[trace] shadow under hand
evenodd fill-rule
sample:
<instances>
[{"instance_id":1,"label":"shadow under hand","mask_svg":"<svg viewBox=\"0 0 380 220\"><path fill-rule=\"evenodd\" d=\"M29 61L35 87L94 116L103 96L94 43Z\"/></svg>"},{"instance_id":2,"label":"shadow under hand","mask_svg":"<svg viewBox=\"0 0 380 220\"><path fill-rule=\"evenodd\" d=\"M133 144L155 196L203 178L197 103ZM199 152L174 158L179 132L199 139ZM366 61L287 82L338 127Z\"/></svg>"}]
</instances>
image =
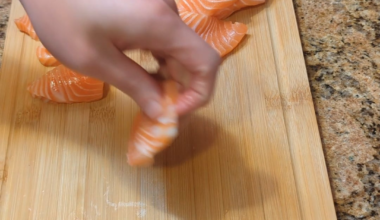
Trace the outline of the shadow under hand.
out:
<instances>
[{"instance_id":1,"label":"shadow under hand","mask_svg":"<svg viewBox=\"0 0 380 220\"><path fill-rule=\"evenodd\" d=\"M211 120L197 115L192 115L182 125L180 136L171 147L156 157L156 164L154 169L159 170L164 169L165 175L164 183L166 191L166 206L152 202L153 206L161 212L166 212L170 216L181 219L221 219L225 218L248 219L254 219L253 216L260 216L264 201L274 195L269 192L274 192L277 184L271 176L251 168L247 165L251 159L249 154L244 155L244 151L247 147L239 137L228 132ZM263 198L261 183L266 182L266 189L273 187ZM157 201L157 197L154 192L148 196L150 201Z\"/></svg>"},{"instance_id":2,"label":"shadow under hand","mask_svg":"<svg viewBox=\"0 0 380 220\"><path fill-rule=\"evenodd\" d=\"M217 126L213 122L206 118L196 115L192 115L185 118L180 119L179 135L170 147L156 156L156 162L154 166L159 167L166 167L177 166L187 162L198 155L206 151L211 147L212 147L214 142L217 137L219 130Z\"/></svg>"}]
</instances>

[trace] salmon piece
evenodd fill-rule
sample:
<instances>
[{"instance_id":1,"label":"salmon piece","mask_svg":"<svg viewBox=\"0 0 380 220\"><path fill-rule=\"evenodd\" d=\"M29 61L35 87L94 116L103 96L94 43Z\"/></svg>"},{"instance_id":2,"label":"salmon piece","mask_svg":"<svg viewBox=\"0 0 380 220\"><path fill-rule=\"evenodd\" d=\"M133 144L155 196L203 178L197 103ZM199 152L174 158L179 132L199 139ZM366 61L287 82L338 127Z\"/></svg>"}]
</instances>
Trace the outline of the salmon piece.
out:
<instances>
[{"instance_id":1,"label":"salmon piece","mask_svg":"<svg viewBox=\"0 0 380 220\"><path fill-rule=\"evenodd\" d=\"M179 11L180 10L181 10L193 12L202 15L208 16L212 16L220 10L231 7L237 0L180 0L177 5Z\"/></svg>"},{"instance_id":2,"label":"salmon piece","mask_svg":"<svg viewBox=\"0 0 380 220\"><path fill-rule=\"evenodd\" d=\"M177 3L177 7L182 20L216 50L222 57L231 52L235 48L237 47L247 33L248 29L246 25L238 22L234 23L220 20L232 15L234 12L246 7L253 6L264 3L266 0L179 0Z\"/></svg>"},{"instance_id":3,"label":"salmon piece","mask_svg":"<svg viewBox=\"0 0 380 220\"><path fill-rule=\"evenodd\" d=\"M236 11L246 7L259 5L265 2L265 0L179 0L177 6L179 10L191 11L199 14L207 16L212 16L217 18L222 19L226 18Z\"/></svg>"},{"instance_id":4,"label":"salmon piece","mask_svg":"<svg viewBox=\"0 0 380 220\"><path fill-rule=\"evenodd\" d=\"M29 15L24 15L24 16L15 20L16 25L20 31L26 34L36 41L40 41L32 25L28 16ZM52 55L45 47L41 46L40 45L37 49L36 54L37 52L37 57L41 63L43 65L49 67L57 66L61 63L55 59Z\"/></svg>"},{"instance_id":5,"label":"salmon piece","mask_svg":"<svg viewBox=\"0 0 380 220\"><path fill-rule=\"evenodd\" d=\"M194 12L182 10L181 9L180 14L182 20L219 53L221 57L225 56L227 54L237 47L247 33L248 29L246 25L242 23L233 23L230 21L223 21L218 19L214 17L198 14Z\"/></svg>"},{"instance_id":6,"label":"salmon piece","mask_svg":"<svg viewBox=\"0 0 380 220\"><path fill-rule=\"evenodd\" d=\"M177 99L178 93L176 82L168 80L163 82L162 86L164 93L164 97L162 101L162 105L165 113L156 120L151 120L148 116L141 112L138 113L133 123L131 135L129 140L127 157L129 165L134 166L151 166L154 162L154 156L169 146L177 136L178 130L178 116L176 112L175 104Z\"/></svg>"},{"instance_id":7,"label":"salmon piece","mask_svg":"<svg viewBox=\"0 0 380 220\"><path fill-rule=\"evenodd\" d=\"M256 6L265 3L265 0L238 0L240 1L236 1L234 4L229 7L222 9L221 9L216 12L215 12L213 16L219 19L224 19L228 17L234 13L235 12L244 8L249 7Z\"/></svg>"},{"instance_id":8,"label":"salmon piece","mask_svg":"<svg viewBox=\"0 0 380 220\"><path fill-rule=\"evenodd\" d=\"M38 46L36 51L37 57L41 64L47 67L54 67L60 65L60 63L45 47L41 45L42 46Z\"/></svg>"},{"instance_id":9,"label":"salmon piece","mask_svg":"<svg viewBox=\"0 0 380 220\"><path fill-rule=\"evenodd\" d=\"M49 71L44 75L40 78L33 82L28 85L27 90L33 97L42 99L46 102L65 103L73 103L90 102L94 101L99 100L103 97L104 87L104 83L96 79L81 75L67 68L61 65Z\"/></svg>"},{"instance_id":10,"label":"salmon piece","mask_svg":"<svg viewBox=\"0 0 380 220\"><path fill-rule=\"evenodd\" d=\"M15 23L18 29L22 32L28 35L33 39L37 41L39 41L39 39L36 33L28 16L29 15L24 15L23 17L16 19L15 18Z\"/></svg>"}]
</instances>

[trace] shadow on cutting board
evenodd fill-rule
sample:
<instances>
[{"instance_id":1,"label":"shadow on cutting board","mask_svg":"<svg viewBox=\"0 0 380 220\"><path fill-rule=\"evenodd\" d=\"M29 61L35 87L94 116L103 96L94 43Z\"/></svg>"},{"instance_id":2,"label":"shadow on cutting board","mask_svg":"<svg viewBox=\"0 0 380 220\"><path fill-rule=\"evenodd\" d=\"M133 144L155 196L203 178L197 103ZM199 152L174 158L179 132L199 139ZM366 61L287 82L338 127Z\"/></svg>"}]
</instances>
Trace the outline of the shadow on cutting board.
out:
<instances>
[{"instance_id":1,"label":"shadow on cutting board","mask_svg":"<svg viewBox=\"0 0 380 220\"><path fill-rule=\"evenodd\" d=\"M156 161L154 165L156 167L171 167L178 166L187 162L198 155L202 154L210 148L212 147L219 132L219 130L217 126L209 120L203 117L197 115L193 115L180 120L179 136L168 149L158 154L155 159Z\"/></svg>"},{"instance_id":2,"label":"shadow on cutting board","mask_svg":"<svg viewBox=\"0 0 380 220\"><path fill-rule=\"evenodd\" d=\"M243 219L248 214L252 214L257 210L262 211L262 207L266 200L273 196L273 194L262 195L260 183L265 182L269 186L273 186L273 193L277 184L275 180L261 171L255 171L246 163L250 161L249 154L243 155L241 151L245 148L239 146L245 140L238 140L209 119L193 114L184 125L178 138L169 148L157 156L155 166L148 168L130 168L139 169L140 185L139 191L144 202L169 219L221 219L225 217ZM120 172L118 176L122 184L133 185L136 179L129 179L125 169L121 169L120 163L125 164L125 155L121 155L115 163L114 169Z\"/></svg>"},{"instance_id":3,"label":"shadow on cutting board","mask_svg":"<svg viewBox=\"0 0 380 220\"><path fill-rule=\"evenodd\" d=\"M34 104L28 105L16 112L14 134L22 137L26 131L30 135L27 141L23 140L9 150L9 155L35 155L29 158L32 162L36 159L49 162L45 152L54 152L54 157L60 164L53 163L51 168L45 171L50 175L48 179L57 179L61 177L58 172L62 165L75 164L82 160L86 160L86 200L94 201L98 204L112 209L106 199L113 201L127 201L124 197L135 198L147 205L147 219L151 219L150 215L163 215L170 219L174 216L178 219L221 219L225 216L232 219L248 219L243 216L262 211L263 204L274 195L279 183L272 177L256 168L256 164L252 159L252 149L259 146L249 146L239 130L232 130L218 124L217 120L213 120L196 114L191 116L188 123L181 130L180 136L168 149L157 156L155 166L148 168L132 168L126 162L126 144L128 140L128 135L114 137L115 131L127 134L131 122L119 123L115 128L116 110L112 105L112 93L105 100L91 104L88 138L83 139L83 135L77 132L86 132L80 127L87 118L81 119L84 114L82 107L87 104L69 105L50 105L28 98ZM40 145L36 140L40 136L52 141L58 140L59 144ZM135 114L136 109L126 109L121 119L126 119ZM260 183L266 183L265 187L269 192L262 196L262 187ZM127 212L127 208L122 207L116 211L121 215ZM83 158L78 148L83 147L87 159ZM42 108L48 116L40 119ZM65 173L66 180L70 180L74 175ZM78 162L74 159L63 160L62 153L66 154L65 158L77 158ZM109 198L104 196L110 186ZM38 173L41 167L37 166L33 172ZM15 160L11 163L19 163ZM238 125L235 129L240 129Z\"/></svg>"}]
</instances>

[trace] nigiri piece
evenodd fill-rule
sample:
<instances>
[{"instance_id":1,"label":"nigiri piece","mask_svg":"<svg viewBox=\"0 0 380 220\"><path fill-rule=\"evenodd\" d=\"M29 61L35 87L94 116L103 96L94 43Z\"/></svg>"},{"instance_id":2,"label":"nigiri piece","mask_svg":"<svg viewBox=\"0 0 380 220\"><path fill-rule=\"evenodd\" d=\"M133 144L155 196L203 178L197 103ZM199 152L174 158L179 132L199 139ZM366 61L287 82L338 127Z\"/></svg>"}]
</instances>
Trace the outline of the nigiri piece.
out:
<instances>
[{"instance_id":1,"label":"nigiri piece","mask_svg":"<svg viewBox=\"0 0 380 220\"><path fill-rule=\"evenodd\" d=\"M15 19L15 23L18 29L22 32L28 35L33 39L37 41L39 41L39 39L36 33L28 16L29 15L25 15L17 19Z\"/></svg>"},{"instance_id":2,"label":"nigiri piece","mask_svg":"<svg viewBox=\"0 0 380 220\"><path fill-rule=\"evenodd\" d=\"M154 162L154 156L169 146L177 136L178 130L178 116L176 112L175 104L177 99L178 91L176 83L171 80L167 80L162 83L164 97L161 103L164 109L164 114L156 120L153 120L143 113L139 112L134 121L131 134L128 145L128 150L127 157L129 165L134 166L151 166Z\"/></svg>"},{"instance_id":3,"label":"nigiri piece","mask_svg":"<svg viewBox=\"0 0 380 220\"><path fill-rule=\"evenodd\" d=\"M37 57L41 64L47 67L54 67L60 65L60 62L47 50L44 46L40 45L41 46L38 46L36 51Z\"/></svg>"},{"instance_id":4,"label":"nigiri piece","mask_svg":"<svg viewBox=\"0 0 380 220\"><path fill-rule=\"evenodd\" d=\"M223 19L229 16L236 11L246 7L259 5L265 2L265 0L179 0L177 6L179 10L189 11L208 16L213 16L219 19Z\"/></svg>"},{"instance_id":5,"label":"nigiri piece","mask_svg":"<svg viewBox=\"0 0 380 220\"><path fill-rule=\"evenodd\" d=\"M99 100L103 97L104 89L104 84L103 82L93 78L79 74L69 69L62 65L61 65L49 71L44 75L40 78L33 82L28 85L27 90L33 97L42 99L46 102L65 103L73 103L90 102L94 101Z\"/></svg>"},{"instance_id":6,"label":"nigiri piece","mask_svg":"<svg viewBox=\"0 0 380 220\"><path fill-rule=\"evenodd\" d=\"M221 57L225 56L227 54L237 47L247 33L248 29L246 25L242 23L233 23L230 21L223 21L211 16L207 16L199 14L189 11L181 10L180 13L182 20L219 53Z\"/></svg>"}]
</instances>

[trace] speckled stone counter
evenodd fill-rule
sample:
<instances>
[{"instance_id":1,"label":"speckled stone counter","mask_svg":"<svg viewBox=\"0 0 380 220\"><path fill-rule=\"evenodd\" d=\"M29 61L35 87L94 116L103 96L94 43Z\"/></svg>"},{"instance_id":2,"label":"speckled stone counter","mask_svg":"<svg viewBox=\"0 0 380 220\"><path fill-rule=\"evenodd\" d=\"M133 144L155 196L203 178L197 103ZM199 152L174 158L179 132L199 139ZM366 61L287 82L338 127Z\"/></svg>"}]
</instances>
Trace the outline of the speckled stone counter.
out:
<instances>
[{"instance_id":1,"label":"speckled stone counter","mask_svg":"<svg viewBox=\"0 0 380 220\"><path fill-rule=\"evenodd\" d=\"M9 18L10 8L11 4L11 0L0 0L0 64L1 66L2 57L3 53L5 36L7 27L7 25Z\"/></svg>"},{"instance_id":2,"label":"speckled stone counter","mask_svg":"<svg viewBox=\"0 0 380 220\"><path fill-rule=\"evenodd\" d=\"M338 219L343 220L365 219L370 220L380 219L380 0L293 0L298 21L311 86L321 132L324 149L337 211ZM0 4L0 57L2 53L11 0L2 0Z\"/></svg>"},{"instance_id":3,"label":"speckled stone counter","mask_svg":"<svg viewBox=\"0 0 380 220\"><path fill-rule=\"evenodd\" d=\"M308 72L322 137L325 154L339 219L349 220L354 219L380 219L380 1L376 0L294 0Z\"/></svg>"}]
</instances>

